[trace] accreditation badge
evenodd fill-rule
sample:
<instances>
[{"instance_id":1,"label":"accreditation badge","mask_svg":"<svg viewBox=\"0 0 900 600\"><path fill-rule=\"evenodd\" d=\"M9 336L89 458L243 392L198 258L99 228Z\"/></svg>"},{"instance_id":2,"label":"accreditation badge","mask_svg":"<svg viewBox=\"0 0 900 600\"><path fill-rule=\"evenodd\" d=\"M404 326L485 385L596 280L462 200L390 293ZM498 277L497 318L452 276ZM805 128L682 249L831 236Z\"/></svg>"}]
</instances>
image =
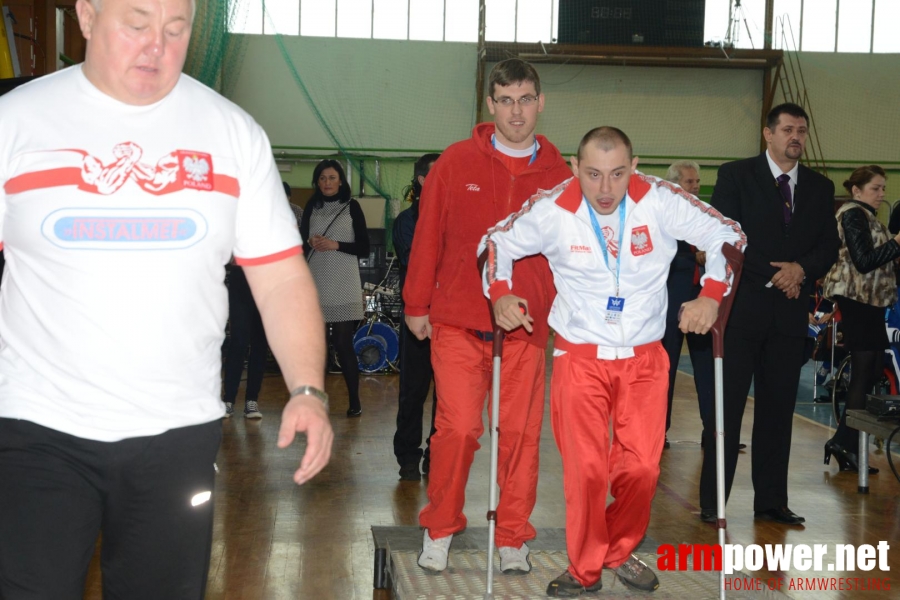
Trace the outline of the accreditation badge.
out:
<instances>
[{"instance_id":1,"label":"accreditation badge","mask_svg":"<svg viewBox=\"0 0 900 600\"><path fill-rule=\"evenodd\" d=\"M625 300L626 299L614 296L610 296L608 300L606 317L605 320L607 324L614 325L620 325L622 315L624 308Z\"/></svg>"}]
</instances>

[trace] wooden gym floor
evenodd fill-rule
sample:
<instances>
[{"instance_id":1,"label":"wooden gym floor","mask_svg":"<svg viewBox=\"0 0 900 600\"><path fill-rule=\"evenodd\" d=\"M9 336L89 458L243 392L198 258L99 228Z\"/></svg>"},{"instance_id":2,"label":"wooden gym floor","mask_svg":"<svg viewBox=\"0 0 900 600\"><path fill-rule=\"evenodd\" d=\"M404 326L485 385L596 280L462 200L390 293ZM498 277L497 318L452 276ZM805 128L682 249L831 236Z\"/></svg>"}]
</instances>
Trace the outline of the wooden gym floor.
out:
<instances>
[{"instance_id":1,"label":"wooden gym floor","mask_svg":"<svg viewBox=\"0 0 900 600\"><path fill-rule=\"evenodd\" d=\"M292 599L388 600L389 592L373 590L373 556L372 525L417 526L417 514L426 502L426 478L421 482L400 482L392 449L398 390L397 375L361 377L362 418L346 419L347 393L340 375L328 375L326 386L331 398L331 417L336 436L331 464L316 479L300 488L290 478L300 458L300 445L281 452L275 445L280 412L287 395L279 375L266 376L260 398L262 421L249 421L242 418L243 387L233 419L223 421L224 438L217 462L220 471L215 493L215 526L207 599L261 600ZM856 474L839 473L836 464L823 466L823 445L831 434L828 427L795 415L790 480L790 508L807 519L804 529L753 520L749 447L741 456L728 511L728 542L744 544L828 544L831 553L836 543L873 544L885 539L892 546L888 554L890 572L817 573L792 570L754 573L765 582L771 577L795 578L812 577L854 577L884 580L900 569L900 484L892 477L883 451L873 451L870 462L882 472L870 478L870 495L856 494ZM678 373L669 450L665 450L648 535L662 543L717 543L715 528L698 520L698 486L701 460L699 416L691 377ZM531 522L540 529L565 527L560 461L545 410L538 498ZM470 474L465 511L472 526L482 526L487 504L489 460L486 432ZM896 598L897 591L859 591L798 592L785 590L792 598L858 598L869 600ZM101 599L98 559L96 555L88 576L85 599ZM749 407L743 423L742 440L749 444L753 412ZM603 591L596 597L613 597Z\"/></svg>"}]
</instances>

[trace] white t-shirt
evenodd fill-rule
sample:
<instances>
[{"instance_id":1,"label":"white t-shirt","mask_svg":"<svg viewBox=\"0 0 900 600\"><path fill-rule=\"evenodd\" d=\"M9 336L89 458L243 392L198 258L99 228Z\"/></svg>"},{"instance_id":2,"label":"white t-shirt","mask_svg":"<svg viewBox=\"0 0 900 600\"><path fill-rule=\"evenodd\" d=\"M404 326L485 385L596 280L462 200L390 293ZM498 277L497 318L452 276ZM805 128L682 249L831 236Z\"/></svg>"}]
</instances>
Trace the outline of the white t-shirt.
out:
<instances>
[{"instance_id":1,"label":"white t-shirt","mask_svg":"<svg viewBox=\"0 0 900 600\"><path fill-rule=\"evenodd\" d=\"M96 89L76 66L31 82L0 98L0 239L7 260L0 292L0 417L23 419L82 438L105 441L158 434L170 429L213 421L224 413L220 398L220 352L228 310L223 268L233 254L239 264L262 264L300 253L300 240L294 216L288 205L266 135L247 113L198 82L183 74L173 91L154 105L134 106L121 103Z\"/></svg>"}]
</instances>

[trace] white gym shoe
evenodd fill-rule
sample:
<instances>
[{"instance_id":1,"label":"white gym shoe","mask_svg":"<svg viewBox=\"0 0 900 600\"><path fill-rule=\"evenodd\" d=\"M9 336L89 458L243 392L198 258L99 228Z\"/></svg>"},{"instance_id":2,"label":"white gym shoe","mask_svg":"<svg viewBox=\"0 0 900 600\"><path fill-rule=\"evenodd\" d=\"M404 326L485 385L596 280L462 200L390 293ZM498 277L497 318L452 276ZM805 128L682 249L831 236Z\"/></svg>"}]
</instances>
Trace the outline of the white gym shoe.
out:
<instances>
[{"instance_id":1,"label":"white gym shoe","mask_svg":"<svg viewBox=\"0 0 900 600\"><path fill-rule=\"evenodd\" d=\"M445 537L432 540L427 529L424 532L423 543L423 547L417 561L419 566L428 571L435 572L441 572L447 568L449 548L452 540L452 534Z\"/></svg>"},{"instance_id":2,"label":"white gym shoe","mask_svg":"<svg viewBox=\"0 0 900 600\"><path fill-rule=\"evenodd\" d=\"M529 548L524 542L520 548L505 546L499 547L500 561L500 569L503 574L522 574L530 572L531 568L530 562L528 558L529 552Z\"/></svg>"}]
</instances>

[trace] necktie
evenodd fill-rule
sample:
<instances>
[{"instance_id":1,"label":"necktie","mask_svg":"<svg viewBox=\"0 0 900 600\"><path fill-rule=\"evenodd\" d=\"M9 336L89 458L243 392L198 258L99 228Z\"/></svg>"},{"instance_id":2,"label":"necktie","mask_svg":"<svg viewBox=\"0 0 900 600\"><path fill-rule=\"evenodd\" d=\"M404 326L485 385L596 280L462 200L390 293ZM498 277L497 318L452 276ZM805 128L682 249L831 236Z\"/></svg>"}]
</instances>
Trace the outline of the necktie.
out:
<instances>
[{"instance_id":1,"label":"necktie","mask_svg":"<svg viewBox=\"0 0 900 600\"><path fill-rule=\"evenodd\" d=\"M793 210L793 205L792 194L790 186L790 176L787 174L782 174L777 179L777 184L783 199L783 213L785 226L786 225L790 224Z\"/></svg>"}]
</instances>

